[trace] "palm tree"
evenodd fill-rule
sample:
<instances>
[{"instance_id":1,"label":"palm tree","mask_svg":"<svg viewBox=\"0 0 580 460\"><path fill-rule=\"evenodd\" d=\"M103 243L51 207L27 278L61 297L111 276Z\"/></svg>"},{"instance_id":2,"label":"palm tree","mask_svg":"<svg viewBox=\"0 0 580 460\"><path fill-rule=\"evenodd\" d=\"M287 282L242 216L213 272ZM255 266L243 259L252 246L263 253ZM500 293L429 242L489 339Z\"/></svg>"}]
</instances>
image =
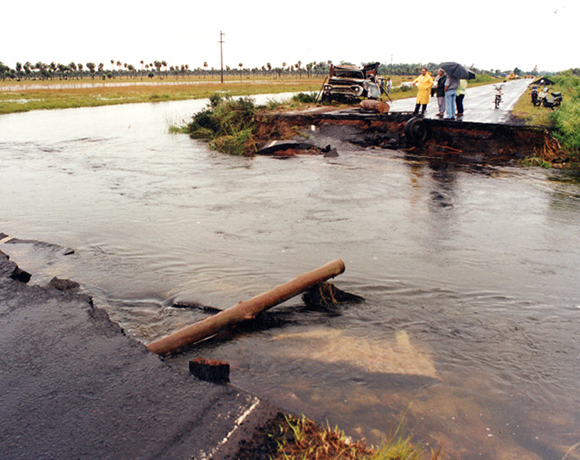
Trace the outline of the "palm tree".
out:
<instances>
[{"instance_id":1,"label":"palm tree","mask_svg":"<svg viewBox=\"0 0 580 460\"><path fill-rule=\"evenodd\" d=\"M114 71L114 67L115 61L114 59L110 59L112 60L110 61L112 66L112 71Z\"/></svg>"},{"instance_id":2,"label":"palm tree","mask_svg":"<svg viewBox=\"0 0 580 460\"><path fill-rule=\"evenodd\" d=\"M32 72L32 65L28 60L24 65L24 72L29 80Z\"/></svg>"},{"instance_id":3,"label":"palm tree","mask_svg":"<svg viewBox=\"0 0 580 460\"><path fill-rule=\"evenodd\" d=\"M90 62L89 61L86 65L90 72L92 79L94 79L95 67L96 67L94 63Z\"/></svg>"},{"instance_id":4,"label":"palm tree","mask_svg":"<svg viewBox=\"0 0 580 460\"><path fill-rule=\"evenodd\" d=\"M78 78L77 69L77 65L73 62L71 62L68 66L73 73L73 77L76 76L77 76L77 80Z\"/></svg>"},{"instance_id":5,"label":"palm tree","mask_svg":"<svg viewBox=\"0 0 580 460\"><path fill-rule=\"evenodd\" d=\"M239 65L240 71L240 78L242 78L242 73L243 63L240 62L238 65Z\"/></svg>"},{"instance_id":6,"label":"palm tree","mask_svg":"<svg viewBox=\"0 0 580 460\"><path fill-rule=\"evenodd\" d=\"M154 61L154 66L156 69L160 77L161 79L162 77L160 71L160 70L162 66L162 63L163 62L155 60L157 61Z\"/></svg>"},{"instance_id":7,"label":"palm tree","mask_svg":"<svg viewBox=\"0 0 580 460\"><path fill-rule=\"evenodd\" d=\"M203 65L205 70L207 71L208 64L207 61L204 61ZM204 79L205 77L205 72L204 74Z\"/></svg>"}]
</instances>

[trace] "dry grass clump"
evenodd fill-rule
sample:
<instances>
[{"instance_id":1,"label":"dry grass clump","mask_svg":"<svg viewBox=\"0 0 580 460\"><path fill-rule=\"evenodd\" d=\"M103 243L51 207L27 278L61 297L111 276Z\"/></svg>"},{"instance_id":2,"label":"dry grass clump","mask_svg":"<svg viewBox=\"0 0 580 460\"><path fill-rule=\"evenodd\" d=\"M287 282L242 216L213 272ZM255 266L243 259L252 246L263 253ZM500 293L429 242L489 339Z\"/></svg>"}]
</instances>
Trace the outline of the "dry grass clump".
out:
<instances>
[{"instance_id":1,"label":"dry grass clump","mask_svg":"<svg viewBox=\"0 0 580 460\"><path fill-rule=\"evenodd\" d=\"M330 459L351 460L368 459L373 453L373 449L366 446L363 441L353 442L342 431L337 428L322 429L312 421L305 418L304 416L300 419L290 416L286 416L287 425L281 439L278 444L278 451L272 460L308 459L325 460Z\"/></svg>"},{"instance_id":2,"label":"dry grass clump","mask_svg":"<svg viewBox=\"0 0 580 460\"><path fill-rule=\"evenodd\" d=\"M342 431L337 428L321 428L312 421L303 417L299 419L292 416L286 416L286 423L281 425L278 437L278 449L276 453L268 458L272 460L418 460L426 459L426 455L422 448L413 443L410 436L404 437L399 434L401 426L393 433L381 448L377 449L367 446L363 440L355 442ZM438 460L441 448L436 452L431 452L429 459Z\"/></svg>"}]
</instances>

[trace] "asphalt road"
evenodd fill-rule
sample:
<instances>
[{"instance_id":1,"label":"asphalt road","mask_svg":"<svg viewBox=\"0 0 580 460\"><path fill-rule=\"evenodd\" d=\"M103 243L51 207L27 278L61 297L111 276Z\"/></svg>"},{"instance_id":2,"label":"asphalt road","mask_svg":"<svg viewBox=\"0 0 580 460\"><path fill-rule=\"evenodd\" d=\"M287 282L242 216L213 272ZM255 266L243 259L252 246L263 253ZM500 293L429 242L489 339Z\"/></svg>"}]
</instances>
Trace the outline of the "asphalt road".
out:
<instances>
[{"instance_id":1,"label":"asphalt road","mask_svg":"<svg viewBox=\"0 0 580 460\"><path fill-rule=\"evenodd\" d=\"M507 81L504 83L502 101L499 108L495 109L494 101L496 92L493 85L486 85L470 88L468 86L464 100L464 115L462 119L465 121L489 123L506 123L509 119L510 113L516 103L520 97L527 89L532 80L528 79L518 79L520 80ZM394 101L390 104L390 111L413 111L415 107L415 98L408 98ZM435 118L438 111L437 97L430 99L425 117L428 118Z\"/></svg>"},{"instance_id":2,"label":"asphalt road","mask_svg":"<svg viewBox=\"0 0 580 460\"><path fill-rule=\"evenodd\" d=\"M229 385L218 385L198 380L185 369L172 366L123 333L121 329L111 322L104 311L93 306L90 298L73 288L31 285L12 279L16 265L0 250L0 458L13 460L36 459L86 459L217 460L229 458L237 450L240 440L250 439L256 428L275 416L278 411L260 398ZM0 232L1 247L11 244L31 245L31 251L48 252L61 256L67 250L42 243L10 239Z\"/></svg>"}]
</instances>

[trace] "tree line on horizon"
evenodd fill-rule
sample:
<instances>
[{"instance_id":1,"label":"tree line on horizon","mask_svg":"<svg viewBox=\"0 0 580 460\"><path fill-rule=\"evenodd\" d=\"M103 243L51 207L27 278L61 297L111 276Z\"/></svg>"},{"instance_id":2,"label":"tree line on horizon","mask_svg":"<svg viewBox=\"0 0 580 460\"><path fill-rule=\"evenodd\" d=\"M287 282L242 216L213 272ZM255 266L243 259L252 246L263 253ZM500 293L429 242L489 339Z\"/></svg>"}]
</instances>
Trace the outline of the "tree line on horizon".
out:
<instances>
[{"instance_id":1,"label":"tree line on horizon","mask_svg":"<svg viewBox=\"0 0 580 460\"><path fill-rule=\"evenodd\" d=\"M222 69L211 67L205 61L201 67L192 69L186 64L169 66L165 60L156 60L150 63L140 60L140 68L133 65L112 59L109 67L103 63L95 64L94 62L61 64L54 61L48 64L39 61L35 65L28 61L22 64L18 61L13 69L0 61L0 80L28 80L79 79L87 77L104 79L121 78L162 78L170 76L176 77L217 75L221 73ZM245 68L242 62L236 67L224 66L223 73L227 76L269 76L282 77L286 75L316 77L328 75L332 61L312 62L304 65L299 61L295 64L289 65L284 61L280 67L273 67L270 62L261 67ZM434 73L438 69L440 64L435 63L419 64L408 64L404 63L387 64L382 63L378 70L380 75L406 76L419 74L422 68L426 67ZM507 70L496 69L486 70L478 69L472 65L467 67L477 74L487 74L493 76L504 76L513 73L519 76L526 74L539 75L537 68L525 73L518 68ZM342 61L337 65L354 65L351 63ZM580 75L580 69L572 69L574 74ZM552 74L545 72L541 75L547 75Z\"/></svg>"}]
</instances>

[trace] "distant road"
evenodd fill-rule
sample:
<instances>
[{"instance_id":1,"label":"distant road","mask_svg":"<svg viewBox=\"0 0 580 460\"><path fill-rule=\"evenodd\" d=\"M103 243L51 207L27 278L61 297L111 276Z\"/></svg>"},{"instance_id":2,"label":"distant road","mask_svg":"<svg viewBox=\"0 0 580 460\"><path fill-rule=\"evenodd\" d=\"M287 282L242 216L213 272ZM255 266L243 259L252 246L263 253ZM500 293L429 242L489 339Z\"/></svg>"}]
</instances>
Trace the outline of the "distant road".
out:
<instances>
[{"instance_id":1,"label":"distant road","mask_svg":"<svg viewBox=\"0 0 580 460\"><path fill-rule=\"evenodd\" d=\"M517 79L519 80L508 81L504 83L502 101L499 108L495 109L494 101L495 97L494 85L487 85L470 88L468 87L464 101L464 115L462 119L466 121L492 123L503 123L508 121L510 113L520 96L526 91L532 80L528 79ZM415 106L415 97L411 98L398 100L388 104L391 106L391 111L413 111ZM435 118L438 111L437 98L431 98L427 108L426 118Z\"/></svg>"}]
</instances>

